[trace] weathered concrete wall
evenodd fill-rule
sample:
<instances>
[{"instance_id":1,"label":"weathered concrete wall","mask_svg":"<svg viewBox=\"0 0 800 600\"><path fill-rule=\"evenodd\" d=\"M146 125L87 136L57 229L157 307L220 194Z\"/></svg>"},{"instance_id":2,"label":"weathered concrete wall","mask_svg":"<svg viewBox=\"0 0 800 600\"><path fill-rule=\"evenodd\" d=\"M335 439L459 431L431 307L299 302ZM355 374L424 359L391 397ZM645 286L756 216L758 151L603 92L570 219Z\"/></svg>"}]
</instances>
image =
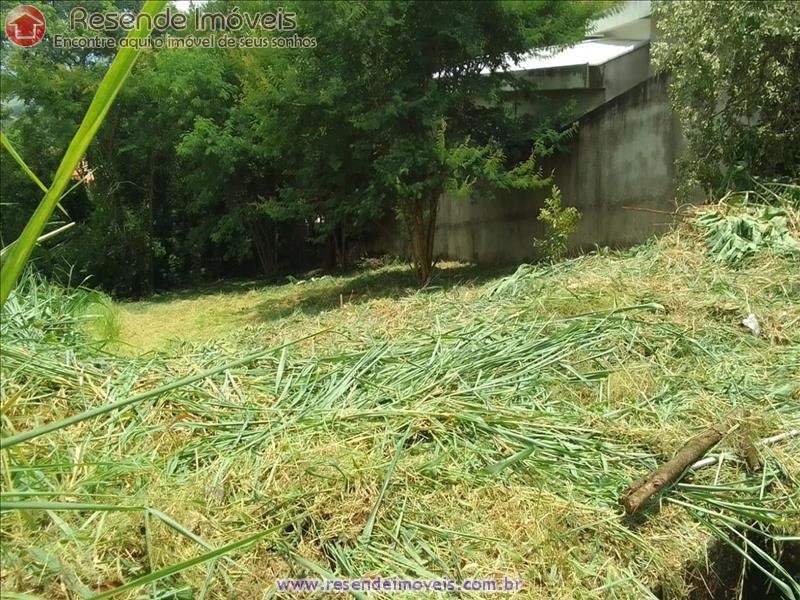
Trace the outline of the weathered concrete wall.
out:
<instances>
[{"instance_id":1,"label":"weathered concrete wall","mask_svg":"<svg viewBox=\"0 0 800 600\"><path fill-rule=\"evenodd\" d=\"M562 191L564 204L578 207L583 215L577 232L571 241L573 250L592 248L597 245L617 247L631 245L664 230L670 218L658 214L623 209L629 207L674 210L674 161L683 144L678 123L669 106L665 78L651 78L581 118L579 130L569 144L569 152L549 159L543 163L546 173L555 169L555 181ZM533 259L532 239L543 233L535 218L546 194L542 191L512 193L502 192L494 198L442 199L437 224L435 253L437 257L487 263L515 262ZM390 246L395 253L401 248L396 239Z\"/></svg>"},{"instance_id":2,"label":"weathered concrete wall","mask_svg":"<svg viewBox=\"0 0 800 600\"><path fill-rule=\"evenodd\" d=\"M552 115L570 103L574 103L574 114L580 116L605 104L614 98L624 93L653 75L650 62L650 44L642 40L635 49L609 61L601 65L574 65L542 69L538 69L533 73L527 71L519 72L518 77L532 79L536 86L538 95L535 101L515 100L517 110L523 113L535 115Z\"/></svg>"},{"instance_id":3,"label":"weathered concrete wall","mask_svg":"<svg viewBox=\"0 0 800 600\"><path fill-rule=\"evenodd\" d=\"M651 46L648 42L630 52L617 58L597 67L591 67L598 72L593 74L595 80L602 82L604 89L606 102L630 90L635 86L650 78L653 74L651 65L650 54Z\"/></svg>"}]
</instances>

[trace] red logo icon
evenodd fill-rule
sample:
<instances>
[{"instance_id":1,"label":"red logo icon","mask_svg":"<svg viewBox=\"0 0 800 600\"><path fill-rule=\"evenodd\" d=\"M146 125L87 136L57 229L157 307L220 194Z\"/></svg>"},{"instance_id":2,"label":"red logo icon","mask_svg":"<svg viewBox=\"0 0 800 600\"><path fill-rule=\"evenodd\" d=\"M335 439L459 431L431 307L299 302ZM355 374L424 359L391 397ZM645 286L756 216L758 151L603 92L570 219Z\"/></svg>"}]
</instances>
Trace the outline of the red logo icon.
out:
<instances>
[{"instance_id":1,"label":"red logo icon","mask_svg":"<svg viewBox=\"0 0 800 600\"><path fill-rule=\"evenodd\" d=\"M46 29L45 19L42 13L35 7L28 5L21 5L11 10L8 14L5 21L5 30L7 35L11 42L19 46L26 47L32 46L38 43L44 36Z\"/></svg>"}]
</instances>

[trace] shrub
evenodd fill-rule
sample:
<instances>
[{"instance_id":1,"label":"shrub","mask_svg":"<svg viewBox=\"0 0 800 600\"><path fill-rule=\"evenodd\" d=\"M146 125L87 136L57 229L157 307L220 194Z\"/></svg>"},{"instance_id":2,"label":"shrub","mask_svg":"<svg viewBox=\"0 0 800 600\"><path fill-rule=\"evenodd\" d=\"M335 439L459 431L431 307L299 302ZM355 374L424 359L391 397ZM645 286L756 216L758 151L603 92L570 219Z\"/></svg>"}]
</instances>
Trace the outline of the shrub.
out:
<instances>
[{"instance_id":1,"label":"shrub","mask_svg":"<svg viewBox=\"0 0 800 600\"><path fill-rule=\"evenodd\" d=\"M670 97L687 141L687 147L678 162L682 192L687 192L698 185L708 192L723 193L729 189L746 189L752 176L770 178L797 177L800 169L800 105L796 99L800 83L800 13L795 2L723 2L708 0L697 0L690 2L654 2L659 36L653 47L653 58L658 70L671 74Z\"/></svg>"},{"instance_id":2,"label":"shrub","mask_svg":"<svg viewBox=\"0 0 800 600\"><path fill-rule=\"evenodd\" d=\"M68 287L52 283L31 269L27 269L23 274L17 287L1 310L0 335L4 342L15 342L25 345L60 343L82 348L101 346L119 340L121 325L119 309L109 297L101 292L81 286Z\"/></svg>"},{"instance_id":3,"label":"shrub","mask_svg":"<svg viewBox=\"0 0 800 600\"><path fill-rule=\"evenodd\" d=\"M551 192L551 196L544 200L545 206L540 209L537 220L545 226L545 238L534 240L534 246L538 255L542 259L557 262L563 259L567 250L567 240L577 229L581 214L575 207L563 207L560 188L553 186Z\"/></svg>"}]
</instances>

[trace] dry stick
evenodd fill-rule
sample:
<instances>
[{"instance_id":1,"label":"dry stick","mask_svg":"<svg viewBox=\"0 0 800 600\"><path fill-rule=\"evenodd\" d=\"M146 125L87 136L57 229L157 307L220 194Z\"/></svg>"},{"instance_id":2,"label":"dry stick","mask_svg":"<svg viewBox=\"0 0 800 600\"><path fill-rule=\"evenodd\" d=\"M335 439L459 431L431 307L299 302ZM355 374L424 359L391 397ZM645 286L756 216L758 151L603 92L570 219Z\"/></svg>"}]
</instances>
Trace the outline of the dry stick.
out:
<instances>
[{"instance_id":1,"label":"dry stick","mask_svg":"<svg viewBox=\"0 0 800 600\"><path fill-rule=\"evenodd\" d=\"M627 514L633 514L652 497L666 487L678 480L689 467L703 456L731 431L733 424L733 420L729 419L717 426L712 427L691 439L677 452L673 458L659 467L648 476L634 483L625 490L620 497L619 501L625 509Z\"/></svg>"},{"instance_id":2,"label":"dry stick","mask_svg":"<svg viewBox=\"0 0 800 600\"><path fill-rule=\"evenodd\" d=\"M744 421L738 435L738 454L744 459L748 472L752 474L760 472L763 467L760 454L755 445L752 433L752 421ZM750 411L744 411L743 417L748 420L751 416Z\"/></svg>"},{"instance_id":3,"label":"dry stick","mask_svg":"<svg viewBox=\"0 0 800 600\"><path fill-rule=\"evenodd\" d=\"M794 429L787 432L766 438L760 441L760 444L765 446L774 444L784 440L785 439L789 439L795 437L800 436L800 429Z\"/></svg>"},{"instance_id":4,"label":"dry stick","mask_svg":"<svg viewBox=\"0 0 800 600\"><path fill-rule=\"evenodd\" d=\"M761 471L763 467L760 455L750 435L746 434L740 442L740 454L744 457L747 468L750 473L757 473Z\"/></svg>"},{"instance_id":5,"label":"dry stick","mask_svg":"<svg viewBox=\"0 0 800 600\"><path fill-rule=\"evenodd\" d=\"M667 211L655 209L644 207L622 206L622 209L627 210L656 214L664 215L683 218L691 215L688 214L688 213L676 211Z\"/></svg>"},{"instance_id":6,"label":"dry stick","mask_svg":"<svg viewBox=\"0 0 800 600\"><path fill-rule=\"evenodd\" d=\"M722 454L701 459L693 464L689 467L694 471L716 464L723 460L735 458L734 454L723 453ZM757 442L756 446L769 446L790 438L800 436L800 429L795 429L763 439Z\"/></svg>"}]
</instances>

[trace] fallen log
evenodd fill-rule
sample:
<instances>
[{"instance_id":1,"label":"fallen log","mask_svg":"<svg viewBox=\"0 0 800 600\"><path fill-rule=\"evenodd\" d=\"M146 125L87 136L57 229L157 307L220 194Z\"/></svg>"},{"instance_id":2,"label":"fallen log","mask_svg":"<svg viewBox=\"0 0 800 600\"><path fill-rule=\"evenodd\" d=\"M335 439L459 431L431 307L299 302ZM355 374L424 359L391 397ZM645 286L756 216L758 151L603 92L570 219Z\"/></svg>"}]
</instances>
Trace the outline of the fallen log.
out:
<instances>
[{"instance_id":1,"label":"fallen log","mask_svg":"<svg viewBox=\"0 0 800 600\"><path fill-rule=\"evenodd\" d=\"M721 424L710 428L691 439L676 453L674 457L659 467L648 476L637 481L624 490L619 499L627 514L632 514L639 510L648 500L668 486L677 481L686 471L729 433L735 427L733 419L728 419Z\"/></svg>"}]
</instances>

